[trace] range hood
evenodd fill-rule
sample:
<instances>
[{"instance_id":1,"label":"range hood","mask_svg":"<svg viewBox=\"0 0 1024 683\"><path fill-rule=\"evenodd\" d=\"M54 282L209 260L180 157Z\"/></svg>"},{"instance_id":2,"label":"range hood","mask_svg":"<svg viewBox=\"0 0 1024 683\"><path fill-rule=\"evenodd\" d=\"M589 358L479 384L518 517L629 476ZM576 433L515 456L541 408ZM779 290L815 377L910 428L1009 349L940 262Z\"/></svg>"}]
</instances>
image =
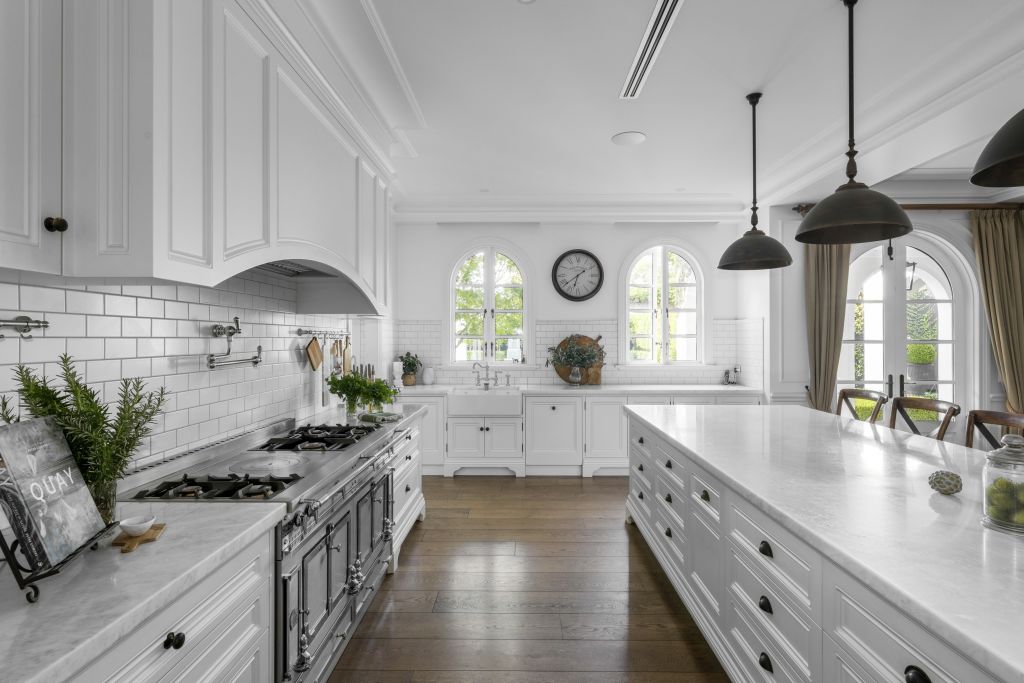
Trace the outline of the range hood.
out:
<instances>
[{"instance_id":1,"label":"range hood","mask_svg":"<svg viewBox=\"0 0 1024 683\"><path fill-rule=\"evenodd\" d=\"M297 291L297 314L329 314L380 315L384 314L378 307L350 277L333 268L322 263L305 260L296 259L267 262L254 267L253 270L291 279L295 283Z\"/></svg>"}]
</instances>

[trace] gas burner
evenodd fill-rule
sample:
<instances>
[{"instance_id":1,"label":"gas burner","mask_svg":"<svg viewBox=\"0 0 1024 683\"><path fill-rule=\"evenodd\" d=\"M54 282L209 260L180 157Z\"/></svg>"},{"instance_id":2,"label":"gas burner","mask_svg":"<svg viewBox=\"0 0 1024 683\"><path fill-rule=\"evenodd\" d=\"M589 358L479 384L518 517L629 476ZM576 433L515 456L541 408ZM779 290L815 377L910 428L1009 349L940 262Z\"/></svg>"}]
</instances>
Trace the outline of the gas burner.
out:
<instances>
[{"instance_id":1,"label":"gas burner","mask_svg":"<svg viewBox=\"0 0 1024 683\"><path fill-rule=\"evenodd\" d=\"M247 474L240 476L236 474L193 476L186 474L179 480L165 481L158 484L152 489L143 490L135 495L133 499L177 499L190 498L198 500L203 499L265 499L270 498L302 479L297 473L284 476L267 475L254 477Z\"/></svg>"},{"instance_id":2,"label":"gas burner","mask_svg":"<svg viewBox=\"0 0 1024 683\"><path fill-rule=\"evenodd\" d=\"M323 424L314 426L308 425L293 430L286 436L271 439L252 450L265 451L339 451L355 443L363 437L381 428L381 425L367 423L358 425Z\"/></svg>"}]
</instances>

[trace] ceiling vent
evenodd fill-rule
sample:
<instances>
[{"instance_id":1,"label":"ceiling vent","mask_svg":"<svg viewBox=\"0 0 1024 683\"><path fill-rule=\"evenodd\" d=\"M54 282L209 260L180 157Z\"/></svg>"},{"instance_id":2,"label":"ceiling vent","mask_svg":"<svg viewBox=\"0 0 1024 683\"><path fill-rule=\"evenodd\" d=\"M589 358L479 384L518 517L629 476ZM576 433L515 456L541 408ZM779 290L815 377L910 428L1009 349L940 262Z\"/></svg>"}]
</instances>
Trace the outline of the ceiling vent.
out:
<instances>
[{"instance_id":1,"label":"ceiling vent","mask_svg":"<svg viewBox=\"0 0 1024 683\"><path fill-rule=\"evenodd\" d=\"M295 277L314 275L325 275L325 273L316 269L294 261L283 260L279 261L269 262L255 267L255 269L281 276L290 278Z\"/></svg>"},{"instance_id":2,"label":"ceiling vent","mask_svg":"<svg viewBox=\"0 0 1024 683\"><path fill-rule=\"evenodd\" d=\"M620 99L634 99L638 97L665 40L672 26L683 0L657 0L652 16L638 49L624 84Z\"/></svg>"}]
</instances>

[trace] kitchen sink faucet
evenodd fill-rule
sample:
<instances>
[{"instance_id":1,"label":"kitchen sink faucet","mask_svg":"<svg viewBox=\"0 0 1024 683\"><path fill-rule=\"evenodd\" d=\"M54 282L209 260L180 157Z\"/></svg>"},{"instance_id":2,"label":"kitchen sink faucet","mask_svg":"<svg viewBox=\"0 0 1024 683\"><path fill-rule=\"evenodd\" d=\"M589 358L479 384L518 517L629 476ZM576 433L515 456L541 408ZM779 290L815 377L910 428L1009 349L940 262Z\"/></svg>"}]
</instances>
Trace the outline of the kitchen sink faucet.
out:
<instances>
[{"instance_id":1,"label":"kitchen sink faucet","mask_svg":"<svg viewBox=\"0 0 1024 683\"><path fill-rule=\"evenodd\" d=\"M475 372L476 378L476 386L480 386L481 380L479 368L484 368L483 386L485 391L489 390L491 381L493 379L494 383L497 386L499 379L499 371L495 370L493 378L492 377L489 368L489 363L485 361L482 365L478 362L474 362L472 367Z\"/></svg>"}]
</instances>

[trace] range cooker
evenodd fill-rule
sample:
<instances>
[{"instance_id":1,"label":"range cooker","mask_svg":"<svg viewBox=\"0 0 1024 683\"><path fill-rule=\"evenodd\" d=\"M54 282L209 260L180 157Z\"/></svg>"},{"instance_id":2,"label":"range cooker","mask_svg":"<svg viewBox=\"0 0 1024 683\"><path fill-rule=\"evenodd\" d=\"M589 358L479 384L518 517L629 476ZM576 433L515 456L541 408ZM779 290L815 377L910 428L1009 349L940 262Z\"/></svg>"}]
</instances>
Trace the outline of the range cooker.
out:
<instances>
[{"instance_id":1,"label":"range cooker","mask_svg":"<svg viewBox=\"0 0 1024 683\"><path fill-rule=\"evenodd\" d=\"M277 528L276 647L276 681L323 681L369 605L387 570L392 557L391 536L393 514L392 471L411 436L410 431L393 424L307 425L260 442L247 451L229 453L200 462L168 478L131 489L122 499L176 501L184 503L285 502L288 512Z\"/></svg>"}]
</instances>

